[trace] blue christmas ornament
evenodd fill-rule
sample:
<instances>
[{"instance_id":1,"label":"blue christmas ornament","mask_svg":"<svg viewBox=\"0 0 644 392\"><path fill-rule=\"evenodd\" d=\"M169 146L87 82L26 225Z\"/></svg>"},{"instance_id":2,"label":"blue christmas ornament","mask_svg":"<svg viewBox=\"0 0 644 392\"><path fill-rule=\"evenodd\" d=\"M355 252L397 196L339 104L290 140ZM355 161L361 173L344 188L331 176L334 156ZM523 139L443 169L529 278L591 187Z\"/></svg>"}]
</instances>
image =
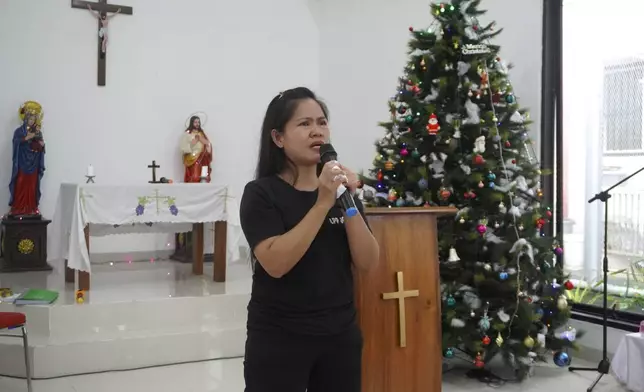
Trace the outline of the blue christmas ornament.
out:
<instances>
[{"instance_id":1,"label":"blue christmas ornament","mask_svg":"<svg viewBox=\"0 0 644 392\"><path fill-rule=\"evenodd\" d=\"M506 102L510 104L513 104L516 100L514 95L513 94L510 94L506 95Z\"/></svg>"},{"instance_id":2,"label":"blue christmas ornament","mask_svg":"<svg viewBox=\"0 0 644 392\"><path fill-rule=\"evenodd\" d=\"M556 365L560 367L565 367L570 365L571 363L571 359L568 354L568 353L561 351L557 351L553 356L553 360Z\"/></svg>"},{"instance_id":3,"label":"blue christmas ornament","mask_svg":"<svg viewBox=\"0 0 644 392\"><path fill-rule=\"evenodd\" d=\"M422 178L418 181L418 185L421 190L424 190L428 188L428 181L426 179Z\"/></svg>"},{"instance_id":4,"label":"blue christmas ornament","mask_svg":"<svg viewBox=\"0 0 644 392\"><path fill-rule=\"evenodd\" d=\"M405 205L405 203L404 199L400 198L396 200L396 206L401 207Z\"/></svg>"},{"instance_id":5,"label":"blue christmas ornament","mask_svg":"<svg viewBox=\"0 0 644 392\"><path fill-rule=\"evenodd\" d=\"M496 179L496 175L494 173L490 172L487 176L487 177L490 181L494 181Z\"/></svg>"},{"instance_id":6,"label":"blue christmas ornament","mask_svg":"<svg viewBox=\"0 0 644 392\"><path fill-rule=\"evenodd\" d=\"M456 305L456 301L454 297L451 294L447 299L447 305L451 307Z\"/></svg>"},{"instance_id":7,"label":"blue christmas ornament","mask_svg":"<svg viewBox=\"0 0 644 392\"><path fill-rule=\"evenodd\" d=\"M386 189L385 185L381 182L378 182L376 185L376 190L380 192L385 191Z\"/></svg>"},{"instance_id":8,"label":"blue christmas ornament","mask_svg":"<svg viewBox=\"0 0 644 392\"><path fill-rule=\"evenodd\" d=\"M490 188L494 188L495 187L495 183L494 182L490 182L489 185Z\"/></svg>"},{"instance_id":9,"label":"blue christmas ornament","mask_svg":"<svg viewBox=\"0 0 644 392\"><path fill-rule=\"evenodd\" d=\"M447 358L452 358L454 355L454 350L451 348L449 348L445 350L444 356Z\"/></svg>"},{"instance_id":10,"label":"blue christmas ornament","mask_svg":"<svg viewBox=\"0 0 644 392\"><path fill-rule=\"evenodd\" d=\"M504 280L508 279L509 276L507 272L502 272L499 274L499 278L502 280Z\"/></svg>"},{"instance_id":11,"label":"blue christmas ornament","mask_svg":"<svg viewBox=\"0 0 644 392\"><path fill-rule=\"evenodd\" d=\"M495 143L498 143L501 139L502 138L498 135L494 135L492 139Z\"/></svg>"},{"instance_id":12,"label":"blue christmas ornament","mask_svg":"<svg viewBox=\"0 0 644 392\"><path fill-rule=\"evenodd\" d=\"M544 312L542 308L537 308L535 311L535 319L538 320L542 319L544 315Z\"/></svg>"}]
</instances>

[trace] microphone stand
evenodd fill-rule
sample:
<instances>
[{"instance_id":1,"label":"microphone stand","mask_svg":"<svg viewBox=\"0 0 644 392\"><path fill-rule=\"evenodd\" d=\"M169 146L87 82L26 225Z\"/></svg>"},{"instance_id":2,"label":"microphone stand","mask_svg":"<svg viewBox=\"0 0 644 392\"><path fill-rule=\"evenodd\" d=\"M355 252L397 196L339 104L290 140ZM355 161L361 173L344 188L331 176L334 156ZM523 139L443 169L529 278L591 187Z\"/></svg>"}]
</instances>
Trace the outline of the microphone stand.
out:
<instances>
[{"instance_id":1,"label":"microphone stand","mask_svg":"<svg viewBox=\"0 0 644 392\"><path fill-rule=\"evenodd\" d=\"M603 255L603 339L602 358L596 368L578 367L569 367L569 371L596 371L600 374L587 390L587 392L592 392L595 387L604 375L608 374L610 369L610 359L608 358L607 347L608 299L608 234L608 201L611 197L609 192L620 185L624 183L644 170L644 166L638 170L615 184L604 191L598 193L587 202L592 203L598 200L604 203L604 232Z\"/></svg>"}]
</instances>

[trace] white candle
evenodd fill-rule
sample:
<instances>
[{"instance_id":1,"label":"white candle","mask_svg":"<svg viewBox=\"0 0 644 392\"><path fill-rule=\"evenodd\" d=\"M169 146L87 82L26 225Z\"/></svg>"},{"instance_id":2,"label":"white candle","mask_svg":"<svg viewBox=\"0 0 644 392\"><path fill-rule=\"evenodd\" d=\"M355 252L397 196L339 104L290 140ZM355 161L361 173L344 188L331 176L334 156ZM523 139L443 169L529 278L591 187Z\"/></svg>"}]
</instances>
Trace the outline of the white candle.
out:
<instances>
[{"instance_id":1,"label":"white candle","mask_svg":"<svg viewBox=\"0 0 644 392\"><path fill-rule=\"evenodd\" d=\"M90 177L94 177L95 175L93 166L90 164L87 168L87 176Z\"/></svg>"},{"instance_id":2,"label":"white candle","mask_svg":"<svg viewBox=\"0 0 644 392\"><path fill-rule=\"evenodd\" d=\"M208 175L208 166L202 166L201 173L201 177L207 177Z\"/></svg>"}]
</instances>

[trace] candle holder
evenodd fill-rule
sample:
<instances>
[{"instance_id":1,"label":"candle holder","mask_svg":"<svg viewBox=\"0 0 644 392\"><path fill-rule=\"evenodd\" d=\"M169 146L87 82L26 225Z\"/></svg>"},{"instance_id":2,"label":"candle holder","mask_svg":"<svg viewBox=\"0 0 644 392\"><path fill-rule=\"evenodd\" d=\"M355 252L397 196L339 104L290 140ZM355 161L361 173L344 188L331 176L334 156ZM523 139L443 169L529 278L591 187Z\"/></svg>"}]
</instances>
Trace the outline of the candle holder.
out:
<instances>
[{"instance_id":1,"label":"candle holder","mask_svg":"<svg viewBox=\"0 0 644 392\"><path fill-rule=\"evenodd\" d=\"M87 175L85 176L87 180L86 179L86 184L92 183L96 183L94 181L95 176L91 176Z\"/></svg>"}]
</instances>

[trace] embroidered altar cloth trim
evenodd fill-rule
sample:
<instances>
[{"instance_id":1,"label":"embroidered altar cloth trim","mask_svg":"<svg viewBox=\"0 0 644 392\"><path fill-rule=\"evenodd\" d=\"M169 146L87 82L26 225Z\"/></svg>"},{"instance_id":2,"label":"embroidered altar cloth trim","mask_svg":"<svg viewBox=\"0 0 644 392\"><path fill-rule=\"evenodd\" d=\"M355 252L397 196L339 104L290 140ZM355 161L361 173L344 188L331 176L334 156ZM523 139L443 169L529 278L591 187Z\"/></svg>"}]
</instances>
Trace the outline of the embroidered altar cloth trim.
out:
<instances>
[{"instance_id":1,"label":"embroidered altar cloth trim","mask_svg":"<svg viewBox=\"0 0 644 392\"><path fill-rule=\"evenodd\" d=\"M48 252L51 258L62 263L67 259L69 267L91 273L91 268L84 235L84 227L90 224L90 236L99 235L160 232L180 232L192 230L191 224L227 221L229 226L239 226L239 210L234 198L229 195L227 186L211 184L154 184L136 185L62 184L54 217L53 237L49 242ZM228 234L228 254L236 255L238 251L236 242Z\"/></svg>"}]
</instances>

